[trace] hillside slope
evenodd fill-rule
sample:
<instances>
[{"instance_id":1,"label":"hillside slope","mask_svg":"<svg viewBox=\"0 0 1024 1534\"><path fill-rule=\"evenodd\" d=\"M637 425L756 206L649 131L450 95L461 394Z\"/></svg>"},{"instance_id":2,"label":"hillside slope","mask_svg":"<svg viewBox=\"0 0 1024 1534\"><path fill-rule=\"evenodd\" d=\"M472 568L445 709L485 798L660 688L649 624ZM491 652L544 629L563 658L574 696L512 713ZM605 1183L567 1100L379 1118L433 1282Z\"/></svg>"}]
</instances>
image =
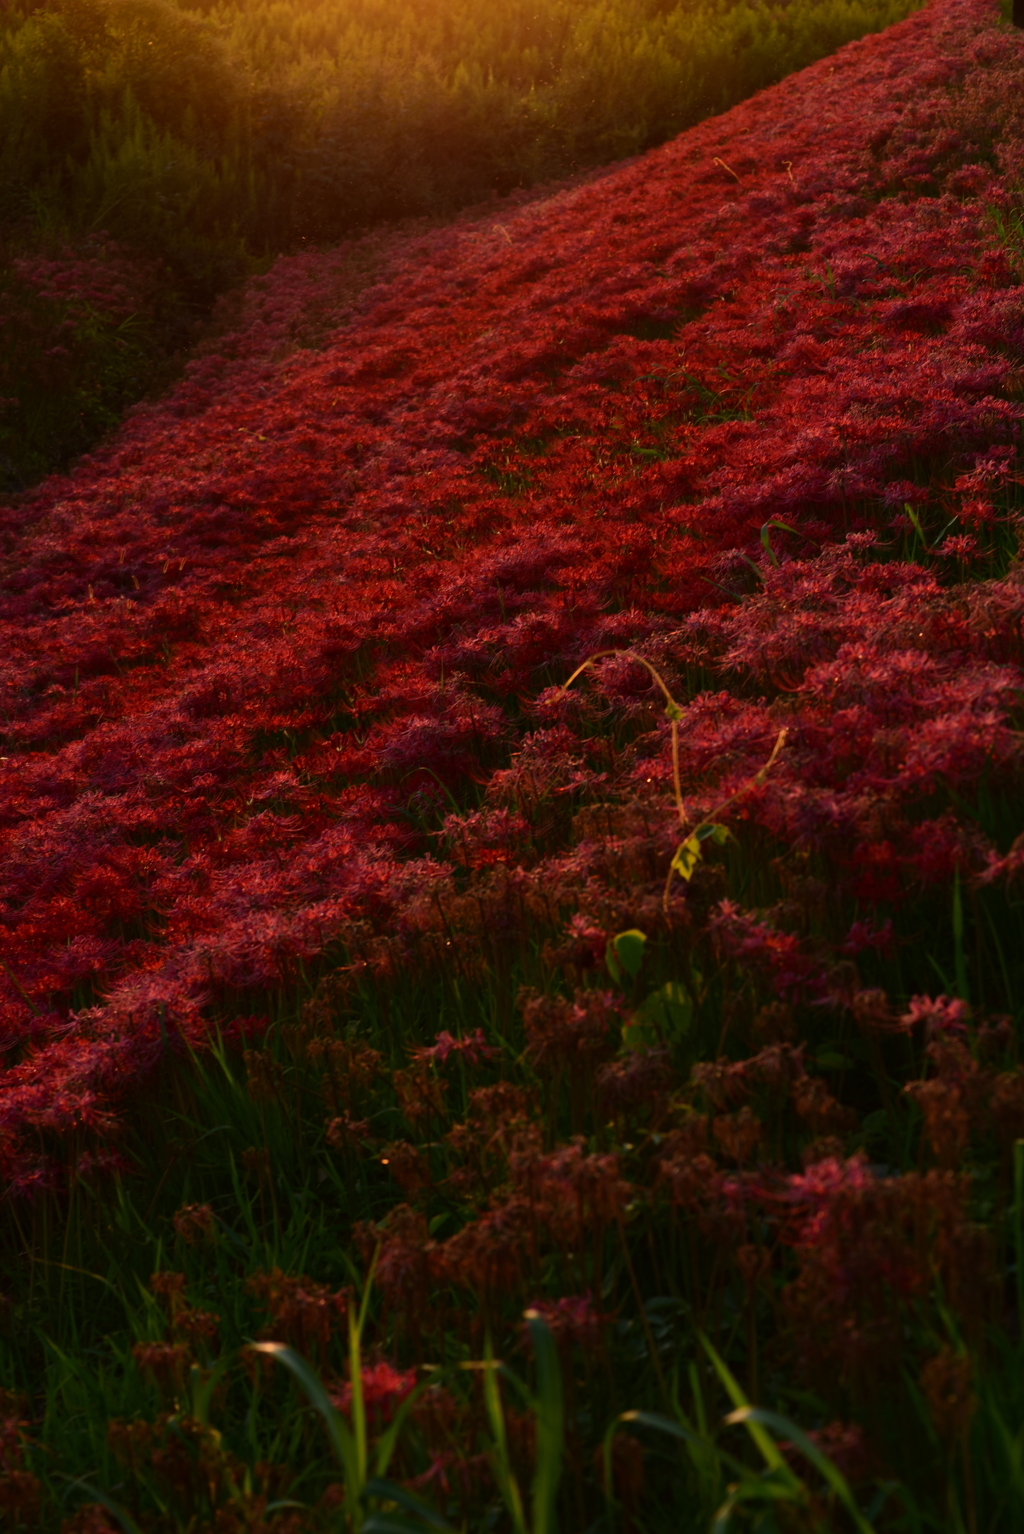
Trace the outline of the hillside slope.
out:
<instances>
[{"instance_id":1,"label":"hillside slope","mask_svg":"<svg viewBox=\"0 0 1024 1534\"><path fill-rule=\"evenodd\" d=\"M384 221L424 217L437 221L488 197L564 177L651 147L850 41L905 17L921 0L582 0L507 0L498 11L485 0L450 0L441 8L407 0L20 0L0 12L0 499L27 490L109 437L131 404L163 395L208 324L213 302L283 254L328 245Z\"/></svg>"},{"instance_id":2,"label":"hillside slope","mask_svg":"<svg viewBox=\"0 0 1024 1534\"><path fill-rule=\"evenodd\" d=\"M30 1145L36 1127L90 1126L176 1035L198 1041L208 1016L265 1010L262 998L362 922L391 934L430 925L424 893L450 890L453 854L435 839L454 790L481 858L526 865L523 776L584 799L627 789L661 819L666 740L634 671L611 663L583 702L544 693L597 648L637 646L673 679L697 660L714 691L693 698L683 728L684 773L697 798L724 797L761 762L785 719L791 744L750 813L782 841L829 850L853 891L899 902L918 882L951 878L961 832L915 813L940 775L966 793L984 770L1019 771L1020 748L1007 711L1019 685L1016 576L949 588L944 571L986 573L994 491L1010 479L1019 419L1011 357L1023 334L1019 292L982 211L1005 197L984 103L1020 65L1019 39L994 29L988 5L943 0L600 179L524 208L431 234L395 251L389 276L341 307L334 295L347 250L285 261L250 287L242 325L162 403L138 411L111 448L3 514L3 1039L9 1065L0 1083L4 1164L18 1186L56 1174ZM871 545L912 530L904 505L956 533L933 562L872 562ZM605 768L594 720L633 720L640 740ZM289 349L312 310L326 330L313 349Z\"/></svg>"},{"instance_id":3,"label":"hillside slope","mask_svg":"<svg viewBox=\"0 0 1024 1534\"><path fill-rule=\"evenodd\" d=\"M0 1374L0 1505L68 1534L113 1528L100 1505L63 1516L88 1486L110 1488L144 1534L204 1529L317 1534L396 1498L340 1484L313 1412L246 1348L258 1336L300 1349L354 1421L351 1292L366 1293L363 1384L377 1447L400 1399L410 1402L390 1471L465 1531L496 1527L513 1500L478 1392L488 1348L566 1407L508 1411L509 1453L523 1485L545 1454L561 1528L609 1528L613 1493L632 1528L706 1528L728 1496L787 1498L796 1528L834 1523L835 1493L726 1457L738 1394L798 1418L847 1475L874 1528L1020 1528L1024 1286L1024 988L1021 497L1024 43L985 0L939 0L630 164L446 227L283 261L246 290L237 323L165 400L136 411L110 448L2 510L0 825ZM653 1454L650 1409L689 1423L685 1453Z\"/></svg>"}]
</instances>

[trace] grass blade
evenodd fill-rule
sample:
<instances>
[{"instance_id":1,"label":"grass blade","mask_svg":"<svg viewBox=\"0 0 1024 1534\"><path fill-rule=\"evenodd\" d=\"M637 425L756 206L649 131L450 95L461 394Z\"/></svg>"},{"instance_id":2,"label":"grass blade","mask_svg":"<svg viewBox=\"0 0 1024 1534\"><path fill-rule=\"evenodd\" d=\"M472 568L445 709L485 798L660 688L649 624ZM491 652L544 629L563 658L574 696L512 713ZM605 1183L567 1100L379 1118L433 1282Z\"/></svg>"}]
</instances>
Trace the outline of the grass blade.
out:
<instances>
[{"instance_id":1,"label":"grass blade","mask_svg":"<svg viewBox=\"0 0 1024 1534\"><path fill-rule=\"evenodd\" d=\"M392 1481L373 1477L367 1483L364 1496L372 1496L383 1501L395 1503L418 1518L430 1528L448 1531L453 1528L444 1518L419 1497ZM372 1513L363 1527L363 1534L373 1534L374 1529L380 1527L379 1519L394 1519L400 1515L388 1513ZM421 1524L411 1524L406 1520L402 1520L402 1527L421 1529Z\"/></svg>"},{"instance_id":2,"label":"grass blade","mask_svg":"<svg viewBox=\"0 0 1024 1534\"><path fill-rule=\"evenodd\" d=\"M796 1424L777 1413L761 1408L746 1406L737 1409L725 1419L728 1424L741 1424L748 1427L755 1424L781 1435L793 1444L816 1469L845 1508L859 1534L875 1534L872 1526L859 1511L847 1481L838 1468Z\"/></svg>"},{"instance_id":3,"label":"grass blade","mask_svg":"<svg viewBox=\"0 0 1024 1534\"><path fill-rule=\"evenodd\" d=\"M302 1356L284 1344L270 1341L252 1344L253 1351L265 1354L274 1358L290 1370L304 1390L311 1404L323 1419L331 1447L344 1474L348 1496L353 1507L358 1507L366 1478L360 1479L356 1443L340 1412L335 1408L319 1376Z\"/></svg>"},{"instance_id":4,"label":"grass blade","mask_svg":"<svg viewBox=\"0 0 1024 1534\"><path fill-rule=\"evenodd\" d=\"M118 1502L100 1489L95 1487L88 1482L80 1479L73 1482L69 1489L76 1487L80 1488L104 1507L120 1523L125 1534L142 1534L141 1530L128 1511Z\"/></svg>"},{"instance_id":5,"label":"grass blade","mask_svg":"<svg viewBox=\"0 0 1024 1534\"><path fill-rule=\"evenodd\" d=\"M515 1534L528 1534L524 1513L521 1493L510 1463L504 1417L497 1377L498 1366L494 1359L491 1341L489 1335L486 1341L483 1377L485 1404L493 1440L492 1462L500 1493L512 1521Z\"/></svg>"},{"instance_id":6,"label":"grass blade","mask_svg":"<svg viewBox=\"0 0 1024 1534\"><path fill-rule=\"evenodd\" d=\"M536 1461L533 1482L533 1534L557 1534L557 1495L561 1473L564 1436L564 1412L561 1370L555 1344L549 1328L536 1310L526 1310L525 1317L533 1345L538 1377L538 1393L534 1406L536 1421Z\"/></svg>"},{"instance_id":7,"label":"grass blade","mask_svg":"<svg viewBox=\"0 0 1024 1534\"><path fill-rule=\"evenodd\" d=\"M764 1426L757 1420L744 1419L744 1423L768 1468L795 1483L797 1479ZM750 1405L737 1381L709 1340L703 1334L699 1334L701 1342L722 1384L737 1410L744 1408L750 1409Z\"/></svg>"}]
</instances>

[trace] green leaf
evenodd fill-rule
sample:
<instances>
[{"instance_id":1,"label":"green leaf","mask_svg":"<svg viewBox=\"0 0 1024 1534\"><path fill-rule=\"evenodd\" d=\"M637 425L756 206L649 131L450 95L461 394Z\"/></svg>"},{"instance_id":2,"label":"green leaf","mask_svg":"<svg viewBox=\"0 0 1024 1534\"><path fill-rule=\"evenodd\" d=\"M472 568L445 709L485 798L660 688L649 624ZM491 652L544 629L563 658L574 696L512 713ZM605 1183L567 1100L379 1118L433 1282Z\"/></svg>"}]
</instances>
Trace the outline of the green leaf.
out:
<instances>
[{"instance_id":1,"label":"green leaf","mask_svg":"<svg viewBox=\"0 0 1024 1534\"><path fill-rule=\"evenodd\" d=\"M732 838L732 834L726 825L713 822L706 822L697 828L696 835L701 842L711 840L717 845L723 845Z\"/></svg>"},{"instance_id":2,"label":"green leaf","mask_svg":"<svg viewBox=\"0 0 1024 1534\"><path fill-rule=\"evenodd\" d=\"M429 1381L425 1381L420 1384L404 1398L389 1425L378 1441L374 1460L376 1478L384 1476L407 1418L416 1402L429 1387Z\"/></svg>"},{"instance_id":3,"label":"green leaf","mask_svg":"<svg viewBox=\"0 0 1024 1534\"><path fill-rule=\"evenodd\" d=\"M806 1490L798 1479L793 1477L791 1483L781 1482L766 1476L756 1478L750 1475L731 1487L729 1497L716 1514L711 1527L711 1534L726 1534L731 1527L733 1514L737 1506L744 1502L765 1504L780 1503L806 1508L807 1502ZM756 1527L763 1528L764 1524L759 1520ZM778 1523L773 1520L771 1526L778 1528Z\"/></svg>"},{"instance_id":4,"label":"green leaf","mask_svg":"<svg viewBox=\"0 0 1024 1534\"><path fill-rule=\"evenodd\" d=\"M564 1436L564 1410L561 1371L556 1347L550 1330L538 1312L528 1309L524 1314L533 1344L537 1373L537 1397L533 1403L536 1423L536 1461L532 1487L533 1499L533 1534L557 1534L557 1497L562 1467Z\"/></svg>"},{"instance_id":5,"label":"green leaf","mask_svg":"<svg viewBox=\"0 0 1024 1534\"><path fill-rule=\"evenodd\" d=\"M657 1031L652 1027L637 1021L635 1014L633 1018L624 1023L621 1034L623 1046L631 1051L646 1050L656 1047L660 1041Z\"/></svg>"},{"instance_id":6,"label":"green leaf","mask_svg":"<svg viewBox=\"0 0 1024 1534\"><path fill-rule=\"evenodd\" d=\"M623 1424L636 1424L653 1428L683 1441L692 1457L701 1455L709 1449L714 1454L714 1447L684 1426L670 1418L658 1414L634 1410L623 1413L612 1421L604 1435L602 1451L604 1489L610 1508L613 1504L612 1456L614 1436Z\"/></svg>"},{"instance_id":7,"label":"green leaf","mask_svg":"<svg viewBox=\"0 0 1024 1534\"><path fill-rule=\"evenodd\" d=\"M725 1419L728 1424L741 1424L749 1428L753 1422L784 1437L813 1465L845 1508L859 1534L874 1534L872 1527L859 1511L847 1481L838 1468L796 1424L781 1415L762 1408L743 1406L732 1413Z\"/></svg>"},{"instance_id":8,"label":"green leaf","mask_svg":"<svg viewBox=\"0 0 1024 1534\"><path fill-rule=\"evenodd\" d=\"M391 1520L390 1527L417 1530L417 1534L422 1534L422 1526L443 1530L451 1530L452 1526L423 1500L403 1487L389 1480L374 1477L366 1485L364 1496L396 1504L419 1519L421 1523L413 1523L391 1512L370 1514L363 1528L363 1534L384 1534L385 1524L380 1520Z\"/></svg>"},{"instance_id":9,"label":"green leaf","mask_svg":"<svg viewBox=\"0 0 1024 1534\"><path fill-rule=\"evenodd\" d=\"M233 1359L229 1356L218 1361L208 1372L206 1379L202 1377L203 1373L195 1363L190 1368L191 1415L206 1428L210 1426L209 1413L210 1405L214 1392L222 1377L230 1366Z\"/></svg>"},{"instance_id":10,"label":"green leaf","mask_svg":"<svg viewBox=\"0 0 1024 1534\"><path fill-rule=\"evenodd\" d=\"M763 547L773 567L778 568L779 561L772 548L770 538L770 523L766 523L762 526L760 536Z\"/></svg>"},{"instance_id":11,"label":"green leaf","mask_svg":"<svg viewBox=\"0 0 1024 1534\"><path fill-rule=\"evenodd\" d=\"M689 1032L692 1024L692 1003L689 993L681 983L670 980L657 991L651 992L623 1029L623 1039L632 1047L644 1042L652 1032L655 1042L667 1037L679 1037Z\"/></svg>"},{"instance_id":12,"label":"green leaf","mask_svg":"<svg viewBox=\"0 0 1024 1534\"><path fill-rule=\"evenodd\" d=\"M847 1055L832 1050L826 1050L816 1056L816 1065L823 1070L843 1070L851 1067L854 1063Z\"/></svg>"},{"instance_id":13,"label":"green leaf","mask_svg":"<svg viewBox=\"0 0 1024 1534\"><path fill-rule=\"evenodd\" d=\"M510 1516L515 1534L528 1534L519 1484L511 1468L504 1415L497 1378L499 1366L494 1359L490 1336L486 1338L483 1379L485 1406L492 1434L491 1461L499 1491Z\"/></svg>"},{"instance_id":14,"label":"green leaf","mask_svg":"<svg viewBox=\"0 0 1024 1534\"><path fill-rule=\"evenodd\" d=\"M334 1406L320 1378L305 1359L292 1348L278 1342L260 1342L252 1345L254 1351L266 1354L276 1359L292 1372L301 1385L312 1405L323 1418L330 1444L340 1467L344 1473L348 1495L353 1502L358 1502L363 1490L364 1477L360 1475L356 1442L341 1414Z\"/></svg>"},{"instance_id":15,"label":"green leaf","mask_svg":"<svg viewBox=\"0 0 1024 1534\"><path fill-rule=\"evenodd\" d=\"M647 939L645 934L637 929L629 929L618 934L610 940L606 948L606 964L617 984L623 984L623 971L632 979L636 978L642 963Z\"/></svg>"},{"instance_id":16,"label":"green leaf","mask_svg":"<svg viewBox=\"0 0 1024 1534\"><path fill-rule=\"evenodd\" d=\"M423 1534L423 1524L393 1513L372 1513L363 1524L361 1534ZM444 1524L439 1526L449 1530L452 1525Z\"/></svg>"},{"instance_id":17,"label":"green leaf","mask_svg":"<svg viewBox=\"0 0 1024 1534\"><path fill-rule=\"evenodd\" d=\"M771 519L762 526L760 534L762 544L773 566L778 568L779 562L772 548L770 538L770 529L776 529L789 532L800 537L799 530L791 525L778 519Z\"/></svg>"},{"instance_id":18,"label":"green leaf","mask_svg":"<svg viewBox=\"0 0 1024 1534\"><path fill-rule=\"evenodd\" d=\"M631 1410L621 1414L613 1423L606 1436L607 1442L621 1424L636 1424L654 1428L680 1440L689 1446L705 1450L710 1442L681 1423L662 1414L638 1410Z\"/></svg>"},{"instance_id":19,"label":"green leaf","mask_svg":"<svg viewBox=\"0 0 1024 1534\"><path fill-rule=\"evenodd\" d=\"M106 1493L83 1479L72 1482L72 1486L79 1487L103 1506L120 1523L125 1534L141 1534L139 1527L125 1508Z\"/></svg>"},{"instance_id":20,"label":"green leaf","mask_svg":"<svg viewBox=\"0 0 1024 1534\"><path fill-rule=\"evenodd\" d=\"M909 503L905 503L904 508L911 521L913 526L923 545L927 546L927 542L919 516L913 506Z\"/></svg>"},{"instance_id":21,"label":"green leaf","mask_svg":"<svg viewBox=\"0 0 1024 1534\"><path fill-rule=\"evenodd\" d=\"M797 1479L764 1426L756 1419L744 1420L744 1424L769 1469L779 1475L785 1483L798 1484ZM698 1333L701 1342L735 1409L749 1408L750 1404L746 1399L740 1386L723 1360L703 1333Z\"/></svg>"},{"instance_id":22,"label":"green leaf","mask_svg":"<svg viewBox=\"0 0 1024 1534\"><path fill-rule=\"evenodd\" d=\"M348 1316L349 1328L349 1362L351 1397L350 1411L353 1433L355 1476L353 1486L355 1495L361 1496L367 1477L367 1422L362 1388L361 1337L369 1291L367 1282L358 1319L350 1299Z\"/></svg>"},{"instance_id":23,"label":"green leaf","mask_svg":"<svg viewBox=\"0 0 1024 1534\"><path fill-rule=\"evenodd\" d=\"M676 872L687 882L691 879L694 871L703 856L701 839L696 833L678 847L672 861L671 867Z\"/></svg>"},{"instance_id":24,"label":"green leaf","mask_svg":"<svg viewBox=\"0 0 1024 1534\"><path fill-rule=\"evenodd\" d=\"M958 997L964 1001L969 1001L965 947L964 946L964 920L959 868L955 872L953 892L953 905L952 909L954 942L954 960Z\"/></svg>"}]
</instances>

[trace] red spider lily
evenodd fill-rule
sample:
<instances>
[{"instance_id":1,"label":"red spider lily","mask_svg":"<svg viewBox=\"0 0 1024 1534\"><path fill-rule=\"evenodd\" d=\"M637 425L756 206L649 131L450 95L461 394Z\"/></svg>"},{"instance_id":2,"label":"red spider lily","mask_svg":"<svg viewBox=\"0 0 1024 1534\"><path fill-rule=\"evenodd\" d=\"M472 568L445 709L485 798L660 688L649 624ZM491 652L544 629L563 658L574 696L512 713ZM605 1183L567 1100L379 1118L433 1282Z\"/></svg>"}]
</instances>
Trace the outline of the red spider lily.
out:
<instances>
[{"instance_id":1,"label":"red spider lily","mask_svg":"<svg viewBox=\"0 0 1024 1534\"><path fill-rule=\"evenodd\" d=\"M216 1218L212 1209L208 1204L182 1206L173 1217L174 1230L189 1246L200 1242L208 1243L215 1239L217 1230Z\"/></svg>"},{"instance_id":2,"label":"red spider lily","mask_svg":"<svg viewBox=\"0 0 1024 1534\"><path fill-rule=\"evenodd\" d=\"M3 1176L21 1192L57 1185L64 1173L40 1158L38 1132L110 1134L108 1112L174 1049L202 1046L210 1006L284 985L360 921L392 939L362 960L381 974L444 925L437 906L467 870L500 878L503 931L560 887L596 914L613 869L665 867L672 751L638 667L606 661L571 705L545 691L597 650L640 646L675 676L696 665L718 681L685 710L678 767L691 819L747 784L785 723L788 744L772 773L729 812L784 844L829 858L842 894L896 904L933 885L1017 877L1022 861L959 820L929 818L933 790L1014 777L1023 755L1011 715L1021 685L1021 576L985 579L986 559L1019 476L1013 358L1024 338L1013 272L984 208L1010 208L1018 170L1019 45L979 0L938 0L894 28L858 42L633 163L519 209L396 240L384 279L358 296L323 349L277 357L310 303L333 313L334 257L289 257L247 288L239 321L164 400L138 408L111 444L3 509L0 813L7 849L0 877ZM842 987L828 965L772 921L720 907L715 939L765 977L780 999L834 1001ZM650 831L606 844L573 828L573 814L623 786L647 808ZM535 1016L537 1065L565 1064L574 1027L595 1071L609 1059L595 1019ZM73 281L114 313L132 294L113 251ZM27 276L51 297L71 291L60 262ZM454 816L444 793L473 781L482 805ZM916 540L914 559L888 558L925 520L947 541ZM593 724L632 734L628 768ZM581 931L563 962L585 971L591 935ZM952 590L957 563L978 577ZM977 145L1003 132L994 160Z\"/></svg>"},{"instance_id":3,"label":"red spider lily","mask_svg":"<svg viewBox=\"0 0 1024 1534\"><path fill-rule=\"evenodd\" d=\"M434 1045L415 1049L410 1054L416 1063L444 1063L453 1055L460 1057L470 1065L476 1065L500 1054L500 1050L495 1046L487 1044L482 1029L476 1029L469 1035L456 1039L445 1029L437 1035Z\"/></svg>"},{"instance_id":4,"label":"red spider lily","mask_svg":"<svg viewBox=\"0 0 1024 1534\"><path fill-rule=\"evenodd\" d=\"M595 1309L593 1294L585 1294L561 1297L555 1301L538 1300L530 1307L540 1315L551 1332L556 1342L562 1345L578 1344L584 1347L594 1347L600 1343L608 1319ZM522 1335L526 1341L529 1337L528 1328L524 1326Z\"/></svg>"},{"instance_id":5,"label":"red spider lily","mask_svg":"<svg viewBox=\"0 0 1024 1534\"><path fill-rule=\"evenodd\" d=\"M788 1187L788 1199L800 1212L800 1239L804 1244L813 1245L822 1233L827 1222L830 1203L839 1192L858 1194L873 1186L874 1177L862 1160L854 1157L844 1162L834 1159L828 1159L811 1166L802 1174L791 1177Z\"/></svg>"},{"instance_id":6,"label":"red spider lily","mask_svg":"<svg viewBox=\"0 0 1024 1534\"><path fill-rule=\"evenodd\" d=\"M907 1011L900 1019L901 1027L908 1032L918 1024L923 1024L925 1037L929 1040L946 1036L963 1039L968 1035L968 1023L971 1014L969 1004L959 999L953 999L942 995L935 999L925 996L912 997Z\"/></svg>"},{"instance_id":7,"label":"red spider lily","mask_svg":"<svg viewBox=\"0 0 1024 1534\"><path fill-rule=\"evenodd\" d=\"M805 947L795 935L778 931L769 924L755 919L740 910L732 900L722 900L709 926L709 930L720 942L725 952L743 960L744 965L764 967L781 997L789 997L809 991L820 993L827 988L827 981L806 951Z\"/></svg>"},{"instance_id":8,"label":"red spider lily","mask_svg":"<svg viewBox=\"0 0 1024 1534\"><path fill-rule=\"evenodd\" d=\"M791 1211L791 1234L799 1259L799 1272L782 1297L795 1325L802 1368L820 1380L830 1364L838 1367L842 1378L860 1390L871 1388L898 1360L903 1332L903 1308L925 1294L938 1274L947 1298L972 1330L981 1324L992 1297L992 1247L987 1233L971 1223L966 1210L970 1178L948 1171L877 1178L860 1158L831 1158L812 1165L777 1188L749 1183L743 1195Z\"/></svg>"},{"instance_id":9,"label":"red spider lily","mask_svg":"<svg viewBox=\"0 0 1024 1534\"><path fill-rule=\"evenodd\" d=\"M371 1418L379 1424L388 1422L400 1404L414 1390L416 1383L415 1370L401 1371L384 1360L373 1364L364 1365L361 1370L362 1389L364 1405ZM331 1399L338 1409L347 1413L351 1410L352 1392L351 1382L345 1382L341 1387L331 1393Z\"/></svg>"}]
</instances>

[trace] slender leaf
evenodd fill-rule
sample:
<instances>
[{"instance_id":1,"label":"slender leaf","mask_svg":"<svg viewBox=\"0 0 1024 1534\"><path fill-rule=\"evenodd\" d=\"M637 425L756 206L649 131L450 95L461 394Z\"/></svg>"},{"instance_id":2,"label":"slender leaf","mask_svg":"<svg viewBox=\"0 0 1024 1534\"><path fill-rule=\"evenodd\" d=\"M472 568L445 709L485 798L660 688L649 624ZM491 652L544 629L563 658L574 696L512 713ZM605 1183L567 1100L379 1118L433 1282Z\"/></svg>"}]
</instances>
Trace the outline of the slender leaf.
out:
<instances>
[{"instance_id":1,"label":"slender leaf","mask_svg":"<svg viewBox=\"0 0 1024 1534\"><path fill-rule=\"evenodd\" d=\"M143 1534L138 1525L123 1506L108 1494L82 1479L71 1482L69 1489L80 1488L101 1505L119 1522L126 1534Z\"/></svg>"},{"instance_id":2,"label":"slender leaf","mask_svg":"<svg viewBox=\"0 0 1024 1534\"><path fill-rule=\"evenodd\" d=\"M499 1490L513 1524L515 1534L528 1534L520 1489L510 1463L504 1417L497 1377L498 1368L493 1357L490 1337L486 1340L483 1385L486 1409L493 1439L491 1458Z\"/></svg>"},{"instance_id":3,"label":"slender leaf","mask_svg":"<svg viewBox=\"0 0 1024 1534\"><path fill-rule=\"evenodd\" d=\"M311 1404L323 1419L331 1447L344 1474L349 1495L358 1502L363 1486L358 1473L358 1460L355 1441L341 1414L334 1406L318 1375L303 1357L285 1344L269 1341L252 1344L253 1350L274 1358L292 1372L304 1390Z\"/></svg>"},{"instance_id":4,"label":"slender leaf","mask_svg":"<svg viewBox=\"0 0 1024 1534\"><path fill-rule=\"evenodd\" d=\"M859 1511L847 1481L838 1468L797 1425L781 1415L766 1409L745 1405L732 1413L725 1419L728 1424L741 1424L745 1426L755 1423L788 1439L816 1469L845 1508L859 1534L874 1534L872 1527Z\"/></svg>"},{"instance_id":5,"label":"slender leaf","mask_svg":"<svg viewBox=\"0 0 1024 1534\"><path fill-rule=\"evenodd\" d=\"M561 1369L554 1341L549 1328L536 1310L526 1310L525 1317L533 1345L538 1377L538 1393L534 1406L536 1421L536 1461L532 1487L533 1499L533 1534L557 1534L557 1495L561 1474L564 1437L564 1411Z\"/></svg>"},{"instance_id":6,"label":"slender leaf","mask_svg":"<svg viewBox=\"0 0 1024 1534\"><path fill-rule=\"evenodd\" d=\"M770 1435L759 1421L745 1419L744 1424L769 1469L790 1478L795 1484L796 1478ZM750 1404L746 1399L740 1386L725 1363L704 1334L699 1334L701 1342L706 1351L713 1366L736 1409L749 1408Z\"/></svg>"},{"instance_id":7,"label":"slender leaf","mask_svg":"<svg viewBox=\"0 0 1024 1534\"><path fill-rule=\"evenodd\" d=\"M414 1527L421 1531L424 1523L431 1528L450 1530L452 1526L422 1499L395 1482L375 1477L368 1481L364 1491L364 1497L372 1497L382 1501L395 1503L422 1521L417 1525L406 1524L407 1527ZM364 1534L368 1534L376 1520L382 1517L391 1518L395 1516L389 1512L385 1514L373 1513L364 1525Z\"/></svg>"}]
</instances>

